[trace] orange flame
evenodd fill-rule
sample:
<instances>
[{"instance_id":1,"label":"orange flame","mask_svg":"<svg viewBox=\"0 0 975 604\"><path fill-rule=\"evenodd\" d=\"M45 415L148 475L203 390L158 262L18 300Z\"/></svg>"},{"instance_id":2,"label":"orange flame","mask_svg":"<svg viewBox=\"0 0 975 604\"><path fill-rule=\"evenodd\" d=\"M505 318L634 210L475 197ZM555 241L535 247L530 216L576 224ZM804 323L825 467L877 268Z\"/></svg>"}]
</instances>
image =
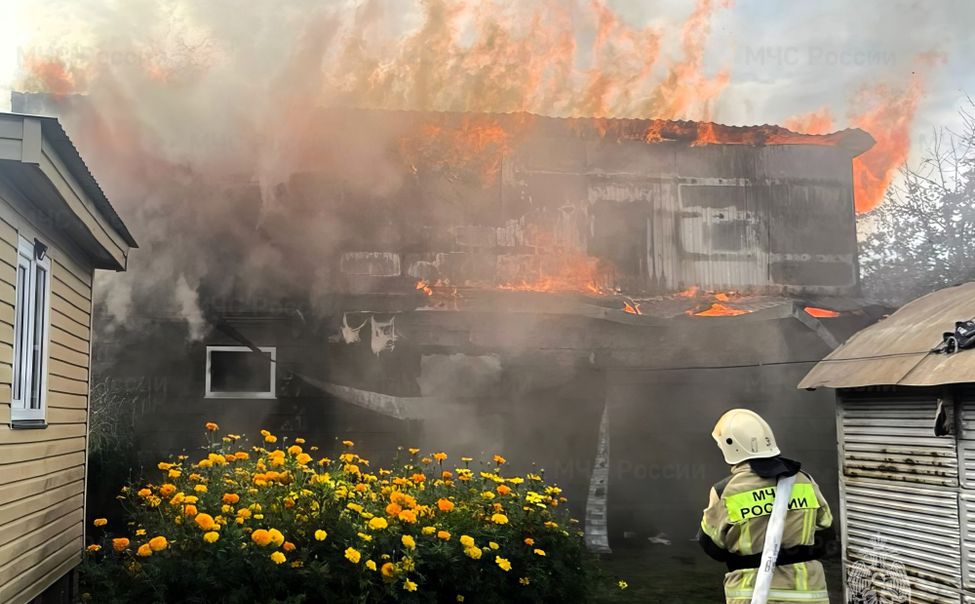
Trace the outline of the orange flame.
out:
<instances>
[{"instance_id":1,"label":"orange flame","mask_svg":"<svg viewBox=\"0 0 975 604\"><path fill-rule=\"evenodd\" d=\"M751 311L742 309L719 303L713 303L708 309L698 312L692 314L695 316L706 317L735 316L747 314Z\"/></svg>"},{"instance_id":2,"label":"orange flame","mask_svg":"<svg viewBox=\"0 0 975 604\"><path fill-rule=\"evenodd\" d=\"M835 318L840 316L839 312L827 309L820 308L816 307L808 306L803 309L806 313L814 317L821 318Z\"/></svg>"},{"instance_id":3,"label":"orange flame","mask_svg":"<svg viewBox=\"0 0 975 604\"><path fill-rule=\"evenodd\" d=\"M421 280L416 283L416 289L424 292L428 296L432 296L434 292L430 285L425 281Z\"/></svg>"},{"instance_id":4,"label":"orange flame","mask_svg":"<svg viewBox=\"0 0 975 604\"><path fill-rule=\"evenodd\" d=\"M639 304L635 302L632 303L629 301L624 300L624 307L623 309L625 313L637 315L642 315Z\"/></svg>"}]
</instances>

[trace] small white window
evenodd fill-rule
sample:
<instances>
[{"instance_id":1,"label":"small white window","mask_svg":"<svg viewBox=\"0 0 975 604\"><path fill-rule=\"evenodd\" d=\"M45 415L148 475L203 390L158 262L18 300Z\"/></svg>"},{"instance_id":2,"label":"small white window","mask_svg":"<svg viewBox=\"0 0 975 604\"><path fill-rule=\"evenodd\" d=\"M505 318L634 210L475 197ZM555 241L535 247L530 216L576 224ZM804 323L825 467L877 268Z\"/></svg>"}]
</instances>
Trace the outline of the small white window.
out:
<instances>
[{"instance_id":1,"label":"small white window","mask_svg":"<svg viewBox=\"0 0 975 604\"><path fill-rule=\"evenodd\" d=\"M50 296L50 262L46 246L37 241L32 242L20 236L19 241L15 301L15 329L13 362L11 418L16 427L43 427L45 420L45 408Z\"/></svg>"},{"instance_id":2,"label":"small white window","mask_svg":"<svg viewBox=\"0 0 975 604\"><path fill-rule=\"evenodd\" d=\"M276 347L261 347L257 350L244 346L207 346L206 386L206 398L275 398L276 386Z\"/></svg>"}]
</instances>

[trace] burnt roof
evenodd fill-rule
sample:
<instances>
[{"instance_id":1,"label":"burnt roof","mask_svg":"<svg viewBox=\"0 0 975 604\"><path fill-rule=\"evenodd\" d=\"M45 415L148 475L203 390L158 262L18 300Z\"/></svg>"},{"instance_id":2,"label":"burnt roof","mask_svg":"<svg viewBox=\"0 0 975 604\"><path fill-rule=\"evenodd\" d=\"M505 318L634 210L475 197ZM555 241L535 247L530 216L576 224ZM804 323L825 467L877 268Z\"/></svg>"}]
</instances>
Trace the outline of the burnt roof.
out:
<instances>
[{"instance_id":1,"label":"burnt roof","mask_svg":"<svg viewBox=\"0 0 975 604\"><path fill-rule=\"evenodd\" d=\"M554 117L525 112L492 113L472 112L396 110L349 108L322 108L326 112L363 112L428 125L456 128L496 125L510 133L531 129L535 133L556 137L569 137L602 140L656 142L683 142L693 145L800 145L837 147L846 150L853 158L872 148L876 141L870 134L859 128L849 128L825 134L811 134L795 132L785 127L771 124L736 126L703 121L578 116Z\"/></svg>"}]
</instances>

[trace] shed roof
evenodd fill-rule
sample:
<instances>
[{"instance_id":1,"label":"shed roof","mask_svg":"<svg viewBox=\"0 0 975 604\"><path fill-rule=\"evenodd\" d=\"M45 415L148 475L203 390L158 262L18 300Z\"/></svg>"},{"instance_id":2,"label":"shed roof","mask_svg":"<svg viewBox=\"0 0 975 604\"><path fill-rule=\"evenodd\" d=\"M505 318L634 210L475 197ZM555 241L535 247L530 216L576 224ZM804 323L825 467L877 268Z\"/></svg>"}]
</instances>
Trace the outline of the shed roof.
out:
<instances>
[{"instance_id":1,"label":"shed roof","mask_svg":"<svg viewBox=\"0 0 975 604\"><path fill-rule=\"evenodd\" d=\"M815 388L820 387L845 388L878 385L929 386L956 383L975 382L975 350L965 350L949 355L931 352L942 340L944 332L953 331L955 321L972 319L975 315L975 281L940 290L917 299L907 304L887 318L858 332L814 367L800 383L798 388Z\"/></svg>"}]
</instances>

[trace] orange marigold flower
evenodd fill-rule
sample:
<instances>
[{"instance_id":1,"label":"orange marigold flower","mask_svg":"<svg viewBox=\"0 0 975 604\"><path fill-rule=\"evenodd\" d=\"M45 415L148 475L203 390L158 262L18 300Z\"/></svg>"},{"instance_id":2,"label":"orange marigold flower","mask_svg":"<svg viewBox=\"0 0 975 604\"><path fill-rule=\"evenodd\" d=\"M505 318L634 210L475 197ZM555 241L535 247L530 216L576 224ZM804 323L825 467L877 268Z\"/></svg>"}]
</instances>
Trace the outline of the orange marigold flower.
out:
<instances>
[{"instance_id":1,"label":"orange marigold flower","mask_svg":"<svg viewBox=\"0 0 975 604\"><path fill-rule=\"evenodd\" d=\"M402 510L398 515L399 520L403 522L410 523L415 523L417 519L415 512L411 510Z\"/></svg>"},{"instance_id":2,"label":"orange marigold flower","mask_svg":"<svg viewBox=\"0 0 975 604\"><path fill-rule=\"evenodd\" d=\"M184 516L196 516L198 513L197 506L190 504L184 506Z\"/></svg>"},{"instance_id":3,"label":"orange marigold flower","mask_svg":"<svg viewBox=\"0 0 975 604\"><path fill-rule=\"evenodd\" d=\"M494 455L492 458L495 463L499 465L502 465L506 463L506 459L500 455Z\"/></svg>"},{"instance_id":4,"label":"orange marigold flower","mask_svg":"<svg viewBox=\"0 0 975 604\"><path fill-rule=\"evenodd\" d=\"M420 473L415 473L411 476L411 480L416 483L421 483L425 481L426 480L426 476L424 474Z\"/></svg>"},{"instance_id":5,"label":"orange marigold flower","mask_svg":"<svg viewBox=\"0 0 975 604\"><path fill-rule=\"evenodd\" d=\"M99 527L107 525L108 521L104 518L96 518L93 522L94 527Z\"/></svg>"},{"instance_id":6,"label":"orange marigold flower","mask_svg":"<svg viewBox=\"0 0 975 604\"><path fill-rule=\"evenodd\" d=\"M152 551L157 552L164 550L168 547L168 543L167 539L163 536L156 536L149 540L148 544Z\"/></svg>"},{"instance_id":7,"label":"orange marigold flower","mask_svg":"<svg viewBox=\"0 0 975 604\"><path fill-rule=\"evenodd\" d=\"M438 452L433 454L433 458L438 461L440 462L445 461L448 457L446 453L444 452Z\"/></svg>"},{"instance_id":8,"label":"orange marigold flower","mask_svg":"<svg viewBox=\"0 0 975 604\"><path fill-rule=\"evenodd\" d=\"M120 552L125 550L129 546L130 542L128 538L121 537L123 538L116 538L112 539L113 550Z\"/></svg>"},{"instance_id":9,"label":"orange marigold flower","mask_svg":"<svg viewBox=\"0 0 975 604\"><path fill-rule=\"evenodd\" d=\"M292 542L286 541L283 544L282 549L287 552L295 551L296 547Z\"/></svg>"},{"instance_id":10,"label":"orange marigold flower","mask_svg":"<svg viewBox=\"0 0 975 604\"><path fill-rule=\"evenodd\" d=\"M238 503L240 499L239 495L232 493L225 493L222 497L222 502L228 504L232 505Z\"/></svg>"},{"instance_id":11,"label":"orange marigold flower","mask_svg":"<svg viewBox=\"0 0 975 604\"><path fill-rule=\"evenodd\" d=\"M205 425L206 430L213 432L214 431L218 430L219 428L218 424L217 424L213 422L207 422Z\"/></svg>"},{"instance_id":12,"label":"orange marigold flower","mask_svg":"<svg viewBox=\"0 0 975 604\"><path fill-rule=\"evenodd\" d=\"M141 557L147 557L152 555L153 551L147 542L139 546L137 550L137 555Z\"/></svg>"},{"instance_id":13,"label":"orange marigold flower","mask_svg":"<svg viewBox=\"0 0 975 604\"><path fill-rule=\"evenodd\" d=\"M313 459L310 455L306 453L301 453L296 457L296 461L301 465L306 465Z\"/></svg>"},{"instance_id":14,"label":"orange marigold flower","mask_svg":"<svg viewBox=\"0 0 975 604\"><path fill-rule=\"evenodd\" d=\"M92 552L97 552L101 550L101 546L97 544L90 544L86 549L87 551Z\"/></svg>"},{"instance_id":15,"label":"orange marigold flower","mask_svg":"<svg viewBox=\"0 0 975 604\"><path fill-rule=\"evenodd\" d=\"M390 562L386 562L381 566L380 571L384 578L390 579L394 577L395 573L395 568L394 564Z\"/></svg>"},{"instance_id":16,"label":"orange marigold flower","mask_svg":"<svg viewBox=\"0 0 975 604\"><path fill-rule=\"evenodd\" d=\"M147 498L152 495L152 491L150 489L146 488L141 488L137 493L137 495L143 498Z\"/></svg>"},{"instance_id":17,"label":"orange marigold flower","mask_svg":"<svg viewBox=\"0 0 975 604\"><path fill-rule=\"evenodd\" d=\"M205 513L201 513L195 516L194 522L204 531L209 531L213 529L216 525L214 518L210 515Z\"/></svg>"},{"instance_id":18,"label":"orange marigold flower","mask_svg":"<svg viewBox=\"0 0 975 604\"><path fill-rule=\"evenodd\" d=\"M262 529L257 529L251 533L251 538L254 543L262 547L264 547L271 543L271 536L268 530Z\"/></svg>"},{"instance_id":19,"label":"orange marigold flower","mask_svg":"<svg viewBox=\"0 0 975 604\"><path fill-rule=\"evenodd\" d=\"M385 509L387 515L394 516L398 516L402 510L402 507L398 504L394 502L387 505Z\"/></svg>"},{"instance_id":20,"label":"orange marigold flower","mask_svg":"<svg viewBox=\"0 0 975 604\"><path fill-rule=\"evenodd\" d=\"M506 485L502 484L496 488L497 492L501 495L507 495L511 492L511 488Z\"/></svg>"},{"instance_id":21,"label":"orange marigold flower","mask_svg":"<svg viewBox=\"0 0 975 604\"><path fill-rule=\"evenodd\" d=\"M272 544L276 547L280 547L284 543L285 539L283 534L278 529L272 528L268 531Z\"/></svg>"},{"instance_id":22,"label":"orange marigold flower","mask_svg":"<svg viewBox=\"0 0 975 604\"><path fill-rule=\"evenodd\" d=\"M444 512L448 512L454 509L454 503L448 499L444 498L440 498L437 502L437 506L440 511Z\"/></svg>"},{"instance_id":23,"label":"orange marigold flower","mask_svg":"<svg viewBox=\"0 0 975 604\"><path fill-rule=\"evenodd\" d=\"M437 532L437 538L446 541L450 539L451 535L448 531L445 530L441 530Z\"/></svg>"},{"instance_id":24,"label":"orange marigold flower","mask_svg":"<svg viewBox=\"0 0 975 604\"><path fill-rule=\"evenodd\" d=\"M168 483L161 485L159 490L160 494L165 497L170 497L177 492L175 485Z\"/></svg>"}]
</instances>

